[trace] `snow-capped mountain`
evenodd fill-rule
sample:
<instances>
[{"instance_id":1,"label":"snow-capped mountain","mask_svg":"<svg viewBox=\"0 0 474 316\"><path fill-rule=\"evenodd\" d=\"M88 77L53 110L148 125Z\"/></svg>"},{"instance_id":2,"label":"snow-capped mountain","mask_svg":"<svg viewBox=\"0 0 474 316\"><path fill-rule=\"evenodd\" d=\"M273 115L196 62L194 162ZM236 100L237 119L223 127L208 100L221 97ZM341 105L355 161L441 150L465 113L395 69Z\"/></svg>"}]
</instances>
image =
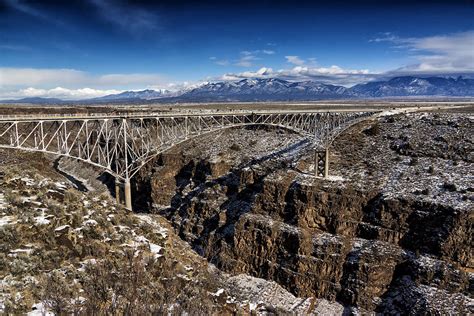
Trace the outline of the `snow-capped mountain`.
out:
<instances>
[{"instance_id":1,"label":"snow-capped mountain","mask_svg":"<svg viewBox=\"0 0 474 316\"><path fill-rule=\"evenodd\" d=\"M228 101L265 101L304 100L328 98L337 98L345 95L347 91L345 87L325 84L308 81L302 82L291 82L280 79L271 78L269 79L245 79L234 82L226 82L208 83L197 88L182 94L177 98L183 100L190 100L211 101L215 100Z\"/></svg>"},{"instance_id":2,"label":"snow-capped mountain","mask_svg":"<svg viewBox=\"0 0 474 316\"><path fill-rule=\"evenodd\" d=\"M423 78L410 76L405 76L403 77L396 77L386 81L371 82L354 86L350 90L351 94L356 97L365 97L418 96L474 96L474 79L466 79L459 77L456 79L452 78L434 77Z\"/></svg>"}]
</instances>

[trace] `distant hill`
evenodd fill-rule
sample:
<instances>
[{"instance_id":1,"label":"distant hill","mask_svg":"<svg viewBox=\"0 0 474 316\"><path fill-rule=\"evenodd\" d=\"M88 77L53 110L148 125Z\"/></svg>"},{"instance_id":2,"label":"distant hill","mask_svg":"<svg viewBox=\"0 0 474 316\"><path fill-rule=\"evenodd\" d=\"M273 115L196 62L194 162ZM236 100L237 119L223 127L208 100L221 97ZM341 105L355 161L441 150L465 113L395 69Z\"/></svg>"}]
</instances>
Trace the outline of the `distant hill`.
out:
<instances>
[{"instance_id":1,"label":"distant hill","mask_svg":"<svg viewBox=\"0 0 474 316\"><path fill-rule=\"evenodd\" d=\"M27 97L29 98L25 98L14 100L0 100L0 103L22 103L41 104L61 104L66 102L62 100L57 98L52 98L32 97Z\"/></svg>"},{"instance_id":2,"label":"distant hill","mask_svg":"<svg viewBox=\"0 0 474 316\"><path fill-rule=\"evenodd\" d=\"M207 83L194 88L177 92L173 92L166 90L157 90L128 91L97 98L75 101L68 101L68 103L87 103L91 104L105 102L122 103L153 102L212 102L223 101L227 102L240 101L304 101L334 99L355 99L401 97L474 97L474 79L456 78L403 76L384 81L370 82L356 85L350 88L310 81L293 82L275 78L261 79L245 79L238 81L230 81ZM25 98L18 100L6 100L0 102L7 103L19 103L54 104L67 102L59 99L47 98Z\"/></svg>"}]
</instances>

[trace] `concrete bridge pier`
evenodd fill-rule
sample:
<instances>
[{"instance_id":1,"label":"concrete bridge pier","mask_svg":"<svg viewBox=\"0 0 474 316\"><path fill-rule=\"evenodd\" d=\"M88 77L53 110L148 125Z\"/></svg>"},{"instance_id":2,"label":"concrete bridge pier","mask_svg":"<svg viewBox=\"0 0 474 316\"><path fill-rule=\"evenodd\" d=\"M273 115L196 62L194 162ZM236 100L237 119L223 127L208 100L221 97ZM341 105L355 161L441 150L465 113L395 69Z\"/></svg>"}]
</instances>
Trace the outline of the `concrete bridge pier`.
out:
<instances>
[{"instance_id":1,"label":"concrete bridge pier","mask_svg":"<svg viewBox=\"0 0 474 316\"><path fill-rule=\"evenodd\" d=\"M321 177L328 178L329 168L329 148L325 148L327 149L321 150L315 149L314 164L314 168L315 176Z\"/></svg>"},{"instance_id":2,"label":"concrete bridge pier","mask_svg":"<svg viewBox=\"0 0 474 316\"><path fill-rule=\"evenodd\" d=\"M116 202L118 205L125 204L126 209L132 210L131 186L129 179L124 181L123 184L120 180L116 179L115 182L115 194Z\"/></svg>"},{"instance_id":3,"label":"concrete bridge pier","mask_svg":"<svg viewBox=\"0 0 474 316\"><path fill-rule=\"evenodd\" d=\"M126 179L125 182L124 187L125 205L128 210L132 211L132 201L131 190L130 179Z\"/></svg>"},{"instance_id":4,"label":"concrete bridge pier","mask_svg":"<svg viewBox=\"0 0 474 316\"><path fill-rule=\"evenodd\" d=\"M115 181L115 192L116 202L119 206L121 203L121 184L119 180L117 178Z\"/></svg>"}]
</instances>

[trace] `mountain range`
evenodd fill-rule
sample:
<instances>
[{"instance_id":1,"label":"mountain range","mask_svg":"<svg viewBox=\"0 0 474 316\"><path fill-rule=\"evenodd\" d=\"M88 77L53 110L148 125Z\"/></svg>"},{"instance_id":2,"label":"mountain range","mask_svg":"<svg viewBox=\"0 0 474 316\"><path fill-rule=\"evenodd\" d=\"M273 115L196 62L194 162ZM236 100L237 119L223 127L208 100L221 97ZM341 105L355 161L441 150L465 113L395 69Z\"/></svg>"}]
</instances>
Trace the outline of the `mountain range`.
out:
<instances>
[{"instance_id":1,"label":"mountain range","mask_svg":"<svg viewBox=\"0 0 474 316\"><path fill-rule=\"evenodd\" d=\"M114 94L92 99L73 101L65 101L58 99L36 98L28 98L17 100L4 100L3 103L35 103L39 104L48 103L110 103L182 102L255 101L305 101L331 99L359 99L397 97L474 97L474 79L459 78L401 76L383 81L377 81L359 84L349 88L310 81L293 82L275 78L261 79L245 79L238 81L228 81L203 84L197 87L177 92L173 92L166 90L158 90L126 91L119 94Z\"/></svg>"}]
</instances>

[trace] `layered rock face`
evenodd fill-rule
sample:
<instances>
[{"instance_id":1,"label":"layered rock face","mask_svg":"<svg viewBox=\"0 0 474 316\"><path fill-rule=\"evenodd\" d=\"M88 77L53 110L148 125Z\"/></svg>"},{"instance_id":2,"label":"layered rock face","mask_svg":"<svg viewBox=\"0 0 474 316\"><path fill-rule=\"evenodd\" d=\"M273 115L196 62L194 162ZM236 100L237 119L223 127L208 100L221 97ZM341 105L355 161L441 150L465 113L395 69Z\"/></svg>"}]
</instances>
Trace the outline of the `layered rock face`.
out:
<instances>
[{"instance_id":1,"label":"layered rock face","mask_svg":"<svg viewBox=\"0 0 474 316\"><path fill-rule=\"evenodd\" d=\"M254 129L227 131L217 137L213 135L191 142L162 155L150 169L144 170L138 185L140 191L150 191L154 210L168 218L182 238L200 254L221 269L233 273L244 273L275 281L298 296L313 296L338 301L354 311L412 314L441 312L458 313L473 313L472 291L474 286L472 244L473 167L472 118L457 114L412 114L386 117L357 125L338 138L331 151L331 179L319 179L311 176L312 162L308 144L296 135L264 129Z\"/></svg>"}]
</instances>

